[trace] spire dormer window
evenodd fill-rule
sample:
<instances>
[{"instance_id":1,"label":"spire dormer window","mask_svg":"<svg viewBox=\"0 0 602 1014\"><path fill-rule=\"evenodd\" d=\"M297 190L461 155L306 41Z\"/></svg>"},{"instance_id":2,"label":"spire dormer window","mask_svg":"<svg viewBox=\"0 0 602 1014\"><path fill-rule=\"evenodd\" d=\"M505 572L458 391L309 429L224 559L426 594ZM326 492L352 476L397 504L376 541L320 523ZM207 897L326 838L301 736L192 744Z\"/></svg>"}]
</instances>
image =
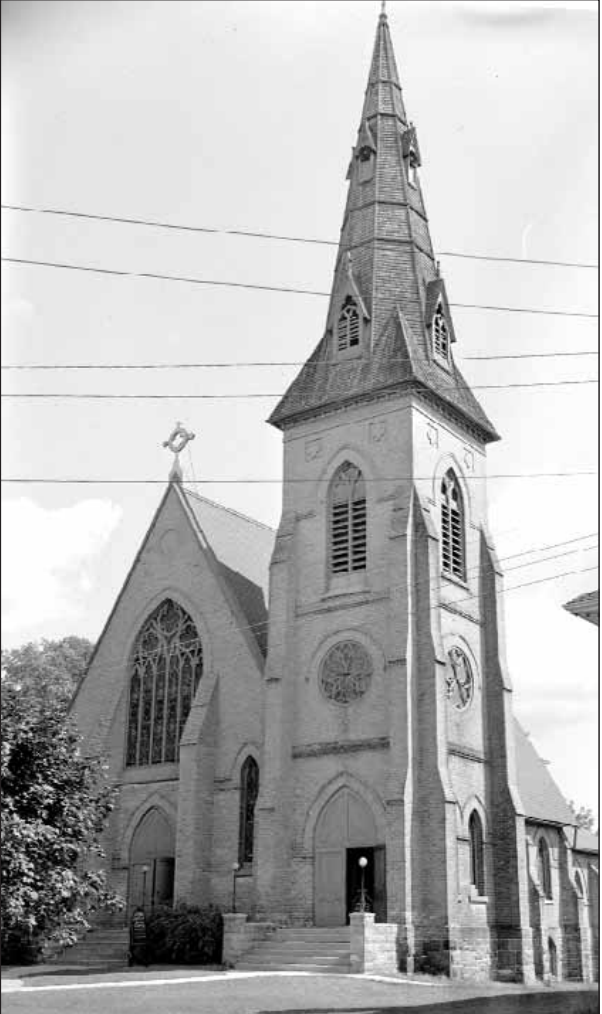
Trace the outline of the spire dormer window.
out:
<instances>
[{"instance_id":1,"label":"spire dormer window","mask_svg":"<svg viewBox=\"0 0 602 1014\"><path fill-rule=\"evenodd\" d=\"M439 302L433 319L432 330L433 351L435 356L447 365L449 363L450 343L450 333L441 302Z\"/></svg>"},{"instance_id":2,"label":"spire dormer window","mask_svg":"<svg viewBox=\"0 0 602 1014\"><path fill-rule=\"evenodd\" d=\"M416 188L418 184L417 167L418 169L418 160L415 149L411 147L408 157L408 182L412 187Z\"/></svg>"},{"instance_id":3,"label":"spire dormer window","mask_svg":"<svg viewBox=\"0 0 602 1014\"><path fill-rule=\"evenodd\" d=\"M337 324L337 349L339 353L344 352L350 349L359 348L360 342L360 320L358 307L356 302L351 296L347 296L343 303L339 316Z\"/></svg>"}]
</instances>

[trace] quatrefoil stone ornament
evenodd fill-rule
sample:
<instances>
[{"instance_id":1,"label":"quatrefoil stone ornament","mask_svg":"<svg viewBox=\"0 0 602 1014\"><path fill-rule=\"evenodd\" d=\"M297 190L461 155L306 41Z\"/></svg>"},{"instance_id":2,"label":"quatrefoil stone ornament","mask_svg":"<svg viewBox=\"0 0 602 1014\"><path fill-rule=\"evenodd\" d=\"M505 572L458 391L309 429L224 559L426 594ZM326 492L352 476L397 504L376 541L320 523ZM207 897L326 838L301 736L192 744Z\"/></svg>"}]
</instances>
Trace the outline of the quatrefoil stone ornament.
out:
<instances>
[{"instance_id":1,"label":"quatrefoil stone ornament","mask_svg":"<svg viewBox=\"0 0 602 1014\"><path fill-rule=\"evenodd\" d=\"M319 680L321 689L326 698L337 704L346 705L361 698L368 689L372 678L373 668L369 655L362 645L354 641L341 641L334 645L327 653L321 665Z\"/></svg>"},{"instance_id":2,"label":"quatrefoil stone ornament","mask_svg":"<svg viewBox=\"0 0 602 1014\"><path fill-rule=\"evenodd\" d=\"M467 657L459 647L453 647L448 654L448 670L446 675L447 691L447 696L450 703L456 710L461 711L468 707L473 697L474 687L474 682L471 665Z\"/></svg>"}]
</instances>

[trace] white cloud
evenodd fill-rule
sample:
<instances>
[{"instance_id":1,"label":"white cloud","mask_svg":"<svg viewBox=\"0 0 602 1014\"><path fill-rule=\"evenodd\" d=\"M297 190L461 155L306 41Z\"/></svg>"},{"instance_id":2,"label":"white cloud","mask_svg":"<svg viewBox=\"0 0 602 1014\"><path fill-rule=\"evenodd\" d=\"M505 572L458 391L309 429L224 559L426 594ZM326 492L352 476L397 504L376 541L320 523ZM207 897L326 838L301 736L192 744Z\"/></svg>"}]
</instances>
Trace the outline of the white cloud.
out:
<instances>
[{"instance_id":1,"label":"white cloud","mask_svg":"<svg viewBox=\"0 0 602 1014\"><path fill-rule=\"evenodd\" d=\"M47 509L26 498L5 501L3 505L2 550L2 621L4 643L17 643L27 630L28 638L32 629L53 623L61 630L64 622L79 617L85 608L85 598L94 585L90 570L95 560L103 550L121 518L121 508L109 500L86 500L66 508Z\"/></svg>"}]
</instances>

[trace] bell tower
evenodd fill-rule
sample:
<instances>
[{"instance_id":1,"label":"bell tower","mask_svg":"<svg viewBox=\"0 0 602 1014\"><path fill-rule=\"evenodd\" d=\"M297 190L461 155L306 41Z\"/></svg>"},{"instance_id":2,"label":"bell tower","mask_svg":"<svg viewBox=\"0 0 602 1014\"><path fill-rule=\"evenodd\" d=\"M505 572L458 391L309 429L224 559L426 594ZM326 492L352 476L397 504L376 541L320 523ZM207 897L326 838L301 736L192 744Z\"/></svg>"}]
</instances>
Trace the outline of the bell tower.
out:
<instances>
[{"instance_id":1,"label":"bell tower","mask_svg":"<svg viewBox=\"0 0 602 1014\"><path fill-rule=\"evenodd\" d=\"M377 920L396 924L403 967L463 975L466 963L504 974L510 965L518 977L529 976L527 893L523 819L515 782L509 681L505 670L498 567L487 531L485 461L487 443L499 438L454 361L456 334L443 279L434 256L420 180L421 154L417 131L407 116L385 11L380 15L358 132L347 174L349 187L323 336L268 420L283 432L283 507L271 566L269 645L265 676L264 745L258 813L257 870L258 914L284 923L343 925L356 902L358 855L368 859L365 883Z\"/></svg>"}]
</instances>

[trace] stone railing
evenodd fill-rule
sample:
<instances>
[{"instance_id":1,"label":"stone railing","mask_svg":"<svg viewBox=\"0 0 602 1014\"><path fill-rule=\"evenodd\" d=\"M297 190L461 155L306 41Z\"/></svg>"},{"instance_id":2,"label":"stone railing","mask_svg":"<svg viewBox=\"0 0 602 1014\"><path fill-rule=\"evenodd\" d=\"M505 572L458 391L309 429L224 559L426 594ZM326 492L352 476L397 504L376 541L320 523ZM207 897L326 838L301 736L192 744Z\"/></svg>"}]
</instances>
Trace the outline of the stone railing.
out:
<instances>
[{"instance_id":1,"label":"stone railing","mask_svg":"<svg viewBox=\"0 0 602 1014\"><path fill-rule=\"evenodd\" d=\"M381 923L375 924L375 913L351 913L350 918L350 957L351 971L357 973L395 974L399 968L398 946L399 928L397 924Z\"/></svg>"},{"instance_id":2,"label":"stone railing","mask_svg":"<svg viewBox=\"0 0 602 1014\"><path fill-rule=\"evenodd\" d=\"M274 933L276 928L273 923L265 922L249 923L247 914L241 913L223 915L223 941L222 960L223 964L233 966L246 953L253 948L260 942L268 938Z\"/></svg>"}]
</instances>

